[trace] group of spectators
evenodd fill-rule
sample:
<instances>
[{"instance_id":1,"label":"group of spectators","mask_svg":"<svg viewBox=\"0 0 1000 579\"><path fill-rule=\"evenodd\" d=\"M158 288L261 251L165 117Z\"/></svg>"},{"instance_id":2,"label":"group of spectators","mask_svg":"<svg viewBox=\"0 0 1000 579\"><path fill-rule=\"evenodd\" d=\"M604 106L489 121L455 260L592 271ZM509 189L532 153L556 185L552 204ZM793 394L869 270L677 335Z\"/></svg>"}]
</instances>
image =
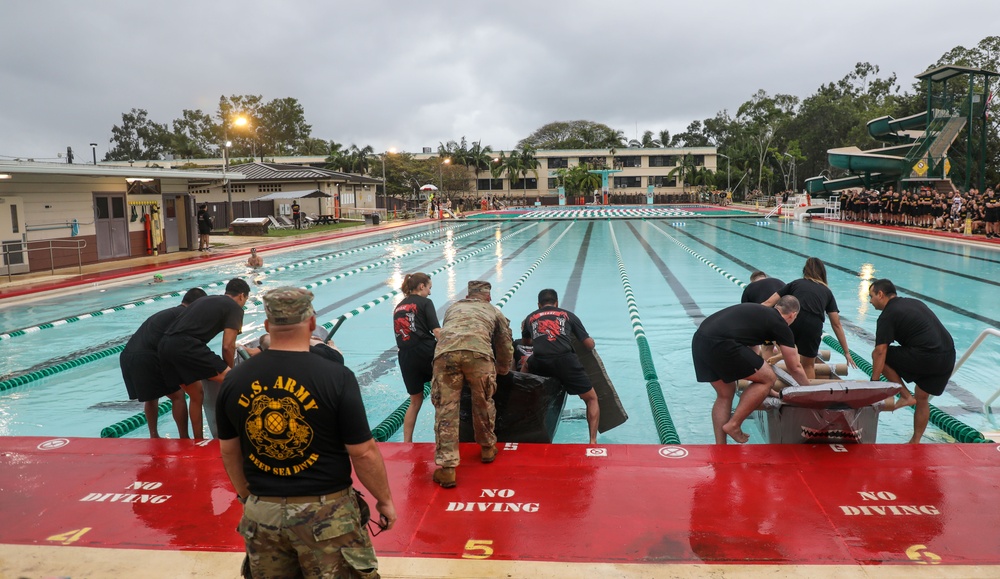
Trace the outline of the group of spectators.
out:
<instances>
[{"instance_id":1,"label":"group of spectators","mask_svg":"<svg viewBox=\"0 0 1000 579\"><path fill-rule=\"evenodd\" d=\"M968 234L983 234L988 238L1000 237L1000 198L992 186L983 191L973 188L964 193L957 191L947 194L926 186L896 192L891 186L884 190L864 189L850 191L839 197L842 219L873 224L913 227Z\"/></svg>"}]
</instances>

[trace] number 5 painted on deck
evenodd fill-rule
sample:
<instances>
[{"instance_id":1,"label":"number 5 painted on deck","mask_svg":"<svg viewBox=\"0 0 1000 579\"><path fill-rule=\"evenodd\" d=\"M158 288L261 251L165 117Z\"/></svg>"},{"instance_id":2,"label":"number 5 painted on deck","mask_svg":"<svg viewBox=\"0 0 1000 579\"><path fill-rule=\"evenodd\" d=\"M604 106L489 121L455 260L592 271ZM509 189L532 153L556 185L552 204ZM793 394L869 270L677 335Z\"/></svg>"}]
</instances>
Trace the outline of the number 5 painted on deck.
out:
<instances>
[{"instance_id":1,"label":"number 5 painted on deck","mask_svg":"<svg viewBox=\"0 0 1000 579\"><path fill-rule=\"evenodd\" d=\"M462 558L471 559L487 559L495 552L492 546L493 542L492 540L474 540L470 539L465 546L466 553L463 553ZM480 553L471 553L467 551L480 551Z\"/></svg>"}]
</instances>

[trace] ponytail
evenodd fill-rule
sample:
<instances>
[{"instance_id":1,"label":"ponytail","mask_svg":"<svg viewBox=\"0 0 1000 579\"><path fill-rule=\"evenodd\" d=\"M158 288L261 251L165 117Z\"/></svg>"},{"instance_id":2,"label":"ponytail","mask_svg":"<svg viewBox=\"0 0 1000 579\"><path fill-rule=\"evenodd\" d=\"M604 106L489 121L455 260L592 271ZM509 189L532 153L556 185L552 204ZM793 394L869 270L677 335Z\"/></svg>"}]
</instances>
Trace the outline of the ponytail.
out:
<instances>
[{"instance_id":1,"label":"ponytail","mask_svg":"<svg viewBox=\"0 0 1000 579\"><path fill-rule=\"evenodd\" d=\"M428 274L420 272L414 272L416 273L406 274L401 285L401 290L404 295L409 295L415 291L421 285L430 283L430 278Z\"/></svg>"}]
</instances>

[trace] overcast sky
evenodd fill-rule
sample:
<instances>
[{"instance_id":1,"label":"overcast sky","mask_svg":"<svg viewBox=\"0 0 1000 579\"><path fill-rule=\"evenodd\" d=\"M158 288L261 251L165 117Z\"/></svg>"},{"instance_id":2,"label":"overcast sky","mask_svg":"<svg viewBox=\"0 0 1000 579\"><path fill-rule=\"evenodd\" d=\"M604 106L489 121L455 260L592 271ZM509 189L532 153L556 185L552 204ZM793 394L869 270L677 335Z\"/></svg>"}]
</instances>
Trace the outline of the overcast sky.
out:
<instances>
[{"instance_id":1,"label":"overcast sky","mask_svg":"<svg viewBox=\"0 0 1000 579\"><path fill-rule=\"evenodd\" d=\"M807 97L823 83L841 79L861 60L877 65L884 75L895 71L906 90L918 74L955 46L973 47L986 36L1000 34L1000 2L993 0L952 0L948 2L877 0L824 2L755 0L487 1L440 2L222 1L7 1L0 12L0 158L53 159L71 145L79 161L91 159L90 143L96 141L99 160L108 149L112 128L130 108L145 108L155 122L168 123L189 108L215 113L220 95L259 94L266 100L287 97L299 99L315 138L414 152L462 137L504 150L548 122L583 119L606 124L632 138L646 130L682 131L691 120L709 118L724 108L733 111L757 90Z\"/></svg>"}]
</instances>

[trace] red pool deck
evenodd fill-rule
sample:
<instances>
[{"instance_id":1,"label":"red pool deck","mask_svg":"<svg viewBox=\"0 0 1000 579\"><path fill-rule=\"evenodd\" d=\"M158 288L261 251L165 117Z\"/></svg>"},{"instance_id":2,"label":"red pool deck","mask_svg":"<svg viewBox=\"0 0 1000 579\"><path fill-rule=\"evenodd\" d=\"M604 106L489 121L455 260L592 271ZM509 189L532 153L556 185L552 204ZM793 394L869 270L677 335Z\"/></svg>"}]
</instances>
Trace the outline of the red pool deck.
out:
<instances>
[{"instance_id":1,"label":"red pool deck","mask_svg":"<svg viewBox=\"0 0 1000 579\"><path fill-rule=\"evenodd\" d=\"M714 576L743 576L748 567L764 576L875 576L1000 577L1000 448L997 444L672 446L646 445L609 446L506 444L493 465L479 464L477 445L463 445L457 488L444 490L431 482L433 444L381 443L399 516L398 526L372 539L387 577L499 576L634 577L685 576L710 567ZM116 567L141 577L151 552L203 553L226 553L226 565L238 565L242 542L235 529L241 510L222 467L217 443L170 440L0 437L0 575L19 577L32 572L63 576L101 576L96 570L73 568L88 561L88 549L118 551ZM17 552L28 568L18 568Z\"/></svg>"}]
</instances>

